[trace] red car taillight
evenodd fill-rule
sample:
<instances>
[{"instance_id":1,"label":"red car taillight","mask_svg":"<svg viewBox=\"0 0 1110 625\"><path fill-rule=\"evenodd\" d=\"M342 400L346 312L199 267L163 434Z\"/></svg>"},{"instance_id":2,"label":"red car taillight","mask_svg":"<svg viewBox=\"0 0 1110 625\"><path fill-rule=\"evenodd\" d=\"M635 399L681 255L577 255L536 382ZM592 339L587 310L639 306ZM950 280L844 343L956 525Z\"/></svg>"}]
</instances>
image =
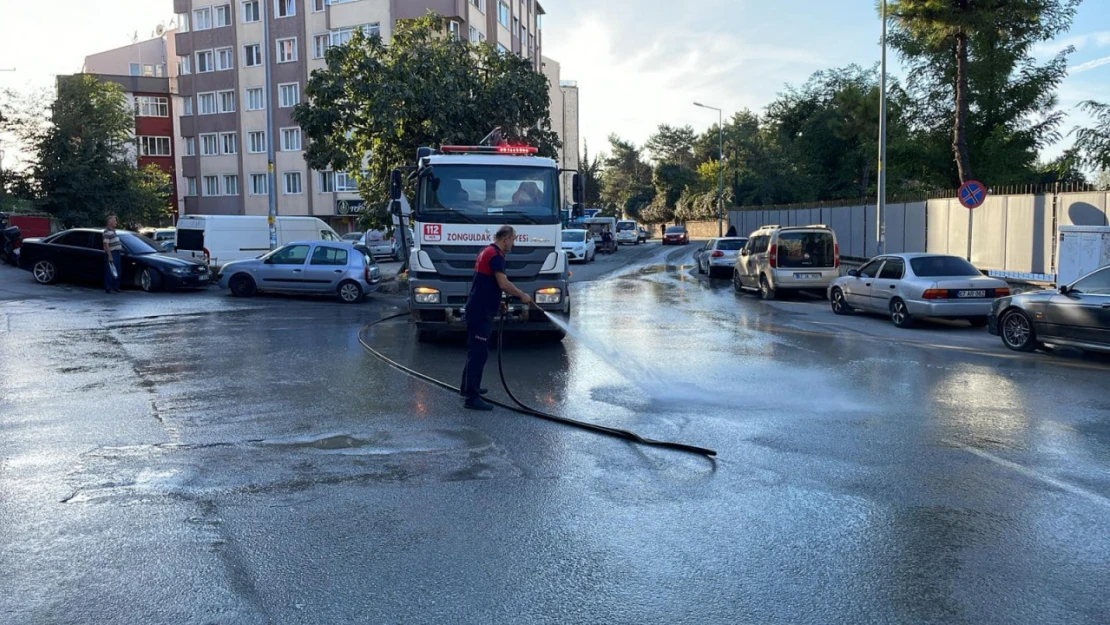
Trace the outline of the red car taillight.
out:
<instances>
[{"instance_id":1,"label":"red car taillight","mask_svg":"<svg viewBox=\"0 0 1110 625\"><path fill-rule=\"evenodd\" d=\"M1010 288L997 288L994 293L995 297L1006 297L1010 296L1011 292Z\"/></svg>"},{"instance_id":2,"label":"red car taillight","mask_svg":"<svg viewBox=\"0 0 1110 625\"><path fill-rule=\"evenodd\" d=\"M834 246L834 268L839 268L840 264L839 251L839 245L837 242Z\"/></svg>"},{"instance_id":3,"label":"red car taillight","mask_svg":"<svg viewBox=\"0 0 1110 625\"><path fill-rule=\"evenodd\" d=\"M370 283L371 279L370 271L370 267L367 265L368 266L364 266L364 278L365 282Z\"/></svg>"},{"instance_id":4,"label":"red car taillight","mask_svg":"<svg viewBox=\"0 0 1110 625\"><path fill-rule=\"evenodd\" d=\"M715 251L710 255L714 258L719 258L724 256L724 254L722 251L716 250L718 251Z\"/></svg>"},{"instance_id":5,"label":"red car taillight","mask_svg":"<svg viewBox=\"0 0 1110 625\"><path fill-rule=\"evenodd\" d=\"M922 298L927 300L948 299L948 289L928 289L923 292Z\"/></svg>"},{"instance_id":6,"label":"red car taillight","mask_svg":"<svg viewBox=\"0 0 1110 625\"><path fill-rule=\"evenodd\" d=\"M769 249L769 264L771 268L777 268L778 261L777 254L778 250L777 248L777 244L772 244Z\"/></svg>"}]
</instances>

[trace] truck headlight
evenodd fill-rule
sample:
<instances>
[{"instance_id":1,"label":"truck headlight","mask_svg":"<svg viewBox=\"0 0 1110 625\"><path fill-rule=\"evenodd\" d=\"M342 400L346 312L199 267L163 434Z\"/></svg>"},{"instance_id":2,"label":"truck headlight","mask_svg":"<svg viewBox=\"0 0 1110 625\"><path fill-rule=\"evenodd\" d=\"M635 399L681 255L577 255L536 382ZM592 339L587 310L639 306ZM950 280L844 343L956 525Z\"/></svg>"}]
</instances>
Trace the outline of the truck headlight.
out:
<instances>
[{"instance_id":1,"label":"truck headlight","mask_svg":"<svg viewBox=\"0 0 1110 625\"><path fill-rule=\"evenodd\" d=\"M562 293L560 289L556 287L548 287L536 291L534 295L534 301L538 304L557 304L561 302L562 297Z\"/></svg>"},{"instance_id":2,"label":"truck headlight","mask_svg":"<svg viewBox=\"0 0 1110 625\"><path fill-rule=\"evenodd\" d=\"M416 287L414 290L414 301L419 304L439 304L441 299L440 292L436 289L428 287Z\"/></svg>"}]
</instances>

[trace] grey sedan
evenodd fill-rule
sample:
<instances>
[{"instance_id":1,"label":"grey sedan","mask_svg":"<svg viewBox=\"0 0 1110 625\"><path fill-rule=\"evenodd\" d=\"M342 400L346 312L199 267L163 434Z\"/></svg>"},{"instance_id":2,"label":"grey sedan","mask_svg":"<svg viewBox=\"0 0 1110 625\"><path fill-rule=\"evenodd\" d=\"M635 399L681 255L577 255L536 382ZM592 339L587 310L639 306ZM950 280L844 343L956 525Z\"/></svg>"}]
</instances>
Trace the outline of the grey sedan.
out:
<instances>
[{"instance_id":1,"label":"grey sedan","mask_svg":"<svg viewBox=\"0 0 1110 625\"><path fill-rule=\"evenodd\" d=\"M270 292L296 294L334 295L346 303L354 303L362 300L366 294L375 289L381 280L380 270L371 257L367 248L342 242L322 241L306 241L289 243L259 258L226 263L220 270L219 281L220 288L228 288L234 296L249 297L259 292Z\"/></svg>"},{"instance_id":2,"label":"grey sedan","mask_svg":"<svg viewBox=\"0 0 1110 625\"><path fill-rule=\"evenodd\" d=\"M1045 343L1068 346L1090 351L1110 352L1110 266L1106 266L1056 290L1032 292L1001 298L995 302L990 317L990 333L1000 336L1006 346L1015 351L1033 351Z\"/></svg>"},{"instance_id":3,"label":"grey sedan","mask_svg":"<svg viewBox=\"0 0 1110 625\"><path fill-rule=\"evenodd\" d=\"M994 298L1009 296L1010 290L1006 281L986 276L962 257L918 253L881 256L873 259L858 270L852 270L845 276L833 280L828 287L828 295L833 312L839 315L850 314L856 310L889 315L893 323L900 328L911 327L917 317L966 319L975 327L986 327Z\"/></svg>"}]
</instances>

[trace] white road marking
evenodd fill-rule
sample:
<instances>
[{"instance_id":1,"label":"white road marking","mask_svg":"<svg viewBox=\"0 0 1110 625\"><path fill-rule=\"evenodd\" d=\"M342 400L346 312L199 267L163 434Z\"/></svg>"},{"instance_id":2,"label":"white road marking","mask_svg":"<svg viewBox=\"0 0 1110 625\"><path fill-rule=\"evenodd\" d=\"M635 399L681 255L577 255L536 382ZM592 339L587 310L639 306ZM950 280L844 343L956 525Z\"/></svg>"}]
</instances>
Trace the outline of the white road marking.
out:
<instances>
[{"instance_id":1,"label":"white road marking","mask_svg":"<svg viewBox=\"0 0 1110 625\"><path fill-rule=\"evenodd\" d=\"M945 443L956 447L974 455L1015 471L1027 477L1055 487L1067 492L1084 498L1092 502L1110 508L1110 499L1098 494L1062 481L1040 472L1002 458L990 453L976 448L952 441L946 440Z\"/></svg>"}]
</instances>

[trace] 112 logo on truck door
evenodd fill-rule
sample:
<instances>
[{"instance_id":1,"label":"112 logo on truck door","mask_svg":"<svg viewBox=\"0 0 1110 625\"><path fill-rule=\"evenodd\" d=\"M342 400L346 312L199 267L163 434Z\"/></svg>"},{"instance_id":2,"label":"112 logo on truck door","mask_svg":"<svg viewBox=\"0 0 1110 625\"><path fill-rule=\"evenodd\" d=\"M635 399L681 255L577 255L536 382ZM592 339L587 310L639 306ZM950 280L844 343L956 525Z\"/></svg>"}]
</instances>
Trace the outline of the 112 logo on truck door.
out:
<instances>
[{"instance_id":1,"label":"112 logo on truck door","mask_svg":"<svg viewBox=\"0 0 1110 625\"><path fill-rule=\"evenodd\" d=\"M432 242L438 242L442 240L442 224L424 224L423 229L423 237L425 241Z\"/></svg>"}]
</instances>

